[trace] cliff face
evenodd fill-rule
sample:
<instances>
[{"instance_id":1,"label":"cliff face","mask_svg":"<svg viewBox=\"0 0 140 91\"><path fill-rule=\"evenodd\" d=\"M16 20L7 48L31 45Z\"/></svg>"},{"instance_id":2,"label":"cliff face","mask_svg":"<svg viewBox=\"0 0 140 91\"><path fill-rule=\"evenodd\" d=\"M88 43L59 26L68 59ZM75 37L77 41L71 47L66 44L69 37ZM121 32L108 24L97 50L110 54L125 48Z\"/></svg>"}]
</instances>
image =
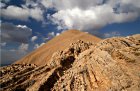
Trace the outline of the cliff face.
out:
<instances>
[{"instance_id":1,"label":"cliff face","mask_svg":"<svg viewBox=\"0 0 140 91\"><path fill-rule=\"evenodd\" d=\"M62 51L58 51L54 53L53 54L49 62L45 65L37 66L33 64L14 64L9 66L3 67L0 68L1 75L0 79L1 89L3 91L26 91L24 90L31 91L140 91L140 35L134 35L127 37L111 38L103 40L97 43L87 42L80 40L70 44L66 49Z\"/></svg>"}]
</instances>

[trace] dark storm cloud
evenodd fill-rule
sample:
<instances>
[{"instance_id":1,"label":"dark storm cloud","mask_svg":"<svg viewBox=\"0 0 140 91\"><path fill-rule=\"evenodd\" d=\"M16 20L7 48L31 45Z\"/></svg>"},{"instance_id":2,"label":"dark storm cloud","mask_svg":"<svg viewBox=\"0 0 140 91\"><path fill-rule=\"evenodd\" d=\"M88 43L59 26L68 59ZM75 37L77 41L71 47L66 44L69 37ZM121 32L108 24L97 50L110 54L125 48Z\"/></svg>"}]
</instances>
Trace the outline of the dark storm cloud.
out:
<instances>
[{"instance_id":1,"label":"dark storm cloud","mask_svg":"<svg viewBox=\"0 0 140 91\"><path fill-rule=\"evenodd\" d=\"M1 38L2 42L12 42L27 43L28 42L28 38L32 35L32 29L31 29L24 25L15 25L11 23L2 23L0 27L1 29Z\"/></svg>"}]
</instances>

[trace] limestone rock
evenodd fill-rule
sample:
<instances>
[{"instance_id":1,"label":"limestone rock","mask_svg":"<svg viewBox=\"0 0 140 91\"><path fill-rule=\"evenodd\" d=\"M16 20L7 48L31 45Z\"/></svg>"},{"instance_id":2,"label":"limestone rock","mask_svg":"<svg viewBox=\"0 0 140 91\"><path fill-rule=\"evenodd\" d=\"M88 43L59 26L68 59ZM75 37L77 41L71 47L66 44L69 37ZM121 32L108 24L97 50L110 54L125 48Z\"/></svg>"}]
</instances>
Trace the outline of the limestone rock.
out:
<instances>
[{"instance_id":1,"label":"limestone rock","mask_svg":"<svg viewBox=\"0 0 140 91\"><path fill-rule=\"evenodd\" d=\"M60 51L54 53L50 60L48 64L46 65L37 66L33 64L16 64L3 67L0 68L0 72L1 74L0 79L1 91L56 91L140 91L140 42L139 37L140 35L132 35L134 36L125 37L109 38L96 43L87 42L79 40L76 42L72 43L69 47L64 50Z\"/></svg>"}]
</instances>

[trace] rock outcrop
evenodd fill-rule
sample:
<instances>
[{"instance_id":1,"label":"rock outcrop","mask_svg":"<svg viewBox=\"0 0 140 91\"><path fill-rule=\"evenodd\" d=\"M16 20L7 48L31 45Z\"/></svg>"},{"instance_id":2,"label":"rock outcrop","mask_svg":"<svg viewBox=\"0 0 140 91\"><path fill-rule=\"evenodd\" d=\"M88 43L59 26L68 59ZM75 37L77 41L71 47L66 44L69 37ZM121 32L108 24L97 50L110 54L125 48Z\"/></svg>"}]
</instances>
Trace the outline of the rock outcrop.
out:
<instances>
[{"instance_id":1,"label":"rock outcrop","mask_svg":"<svg viewBox=\"0 0 140 91\"><path fill-rule=\"evenodd\" d=\"M1 74L0 79L1 91L56 91L140 91L140 35L132 35L134 36L123 37L109 38L101 41L97 43L87 42L79 40L76 42L72 43L69 47L62 51L55 52L52 56L48 64L44 65L38 66L34 64L14 64L0 68L0 72Z\"/></svg>"}]
</instances>

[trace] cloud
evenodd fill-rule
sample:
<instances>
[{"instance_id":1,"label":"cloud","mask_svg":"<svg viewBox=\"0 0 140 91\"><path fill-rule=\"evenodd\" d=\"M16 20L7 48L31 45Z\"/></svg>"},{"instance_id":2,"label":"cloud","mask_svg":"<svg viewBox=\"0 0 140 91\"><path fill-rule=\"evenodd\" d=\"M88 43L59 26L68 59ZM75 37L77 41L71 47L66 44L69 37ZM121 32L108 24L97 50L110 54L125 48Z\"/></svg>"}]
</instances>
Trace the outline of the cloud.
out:
<instances>
[{"instance_id":1,"label":"cloud","mask_svg":"<svg viewBox=\"0 0 140 91\"><path fill-rule=\"evenodd\" d=\"M1 49L1 64L10 64L14 62L18 59L20 58L19 54L18 56L17 53L14 51L3 49Z\"/></svg>"},{"instance_id":2,"label":"cloud","mask_svg":"<svg viewBox=\"0 0 140 91\"><path fill-rule=\"evenodd\" d=\"M25 44L23 43L19 46L18 51L25 53L28 51L29 44Z\"/></svg>"},{"instance_id":3,"label":"cloud","mask_svg":"<svg viewBox=\"0 0 140 91\"><path fill-rule=\"evenodd\" d=\"M1 0L1 2L8 3L12 0Z\"/></svg>"},{"instance_id":4,"label":"cloud","mask_svg":"<svg viewBox=\"0 0 140 91\"><path fill-rule=\"evenodd\" d=\"M4 43L0 43L0 46L6 46L6 42L2 42Z\"/></svg>"},{"instance_id":5,"label":"cloud","mask_svg":"<svg viewBox=\"0 0 140 91\"><path fill-rule=\"evenodd\" d=\"M28 38L32 35L32 29L29 28L25 25L15 25L11 23L2 23L0 27L1 29L1 41L4 42L12 42L27 43L28 42Z\"/></svg>"},{"instance_id":6,"label":"cloud","mask_svg":"<svg viewBox=\"0 0 140 91\"><path fill-rule=\"evenodd\" d=\"M53 7L52 2L52 0L40 0L42 5L46 7L47 8L52 8Z\"/></svg>"},{"instance_id":7,"label":"cloud","mask_svg":"<svg viewBox=\"0 0 140 91\"><path fill-rule=\"evenodd\" d=\"M40 46L44 45L46 43L41 43Z\"/></svg>"},{"instance_id":8,"label":"cloud","mask_svg":"<svg viewBox=\"0 0 140 91\"><path fill-rule=\"evenodd\" d=\"M55 8L58 10L71 9L78 7L78 8L83 9L87 9L91 6L93 6L97 5L102 4L104 0L68 0L70 1L66 0L42 0L43 5L50 8L54 7Z\"/></svg>"},{"instance_id":9,"label":"cloud","mask_svg":"<svg viewBox=\"0 0 140 91\"><path fill-rule=\"evenodd\" d=\"M48 32L48 36L55 36L55 33L54 32L50 32L49 34Z\"/></svg>"},{"instance_id":10,"label":"cloud","mask_svg":"<svg viewBox=\"0 0 140 91\"><path fill-rule=\"evenodd\" d=\"M51 32L47 34L47 39L50 39L54 37L55 35L55 33L53 32Z\"/></svg>"},{"instance_id":11,"label":"cloud","mask_svg":"<svg viewBox=\"0 0 140 91\"><path fill-rule=\"evenodd\" d=\"M60 34L61 33L56 33L56 36L59 36Z\"/></svg>"},{"instance_id":12,"label":"cloud","mask_svg":"<svg viewBox=\"0 0 140 91\"><path fill-rule=\"evenodd\" d=\"M22 7L12 6L13 5L9 6L5 9L3 7L1 10L1 16L9 19L13 19L26 20L27 21L29 16L29 12L28 9L20 8ZM21 11L22 11L22 12L21 13Z\"/></svg>"},{"instance_id":13,"label":"cloud","mask_svg":"<svg viewBox=\"0 0 140 91\"><path fill-rule=\"evenodd\" d=\"M28 53L28 49L29 45L27 44L22 43L17 49L12 49L10 50L6 49L2 49L1 52L1 64L10 64L16 61L27 54Z\"/></svg>"},{"instance_id":14,"label":"cloud","mask_svg":"<svg viewBox=\"0 0 140 91\"><path fill-rule=\"evenodd\" d=\"M34 50L35 49L39 48L39 44L35 44L34 46Z\"/></svg>"},{"instance_id":15,"label":"cloud","mask_svg":"<svg viewBox=\"0 0 140 91\"><path fill-rule=\"evenodd\" d=\"M2 8L6 6L5 3L0 2L0 8Z\"/></svg>"},{"instance_id":16,"label":"cloud","mask_svg":"<svg viewBox=\"0 0 140 91\"><path fill-rule=\"evenodd\" d=\"M118 32L116 31L115 31L107 33L104 34L104 38L117 37L122 35Z\"/></svg>"},{"instance_id":17,"label":"cloud","mask_svg":"<svg viewBox=\"0 0 140 91\"><path fill-rule=\"evenodd\" d=\"M40 44L35 44L34 49L36 49L44 45L46 43L42 43L39 45Z\"/></svg>"},{"instance_id":18,"label":"cloud","mask_svg":"<svg viewBox=\"0 0 140 91\"><path fill-rule=\"evenodd\" d=\"M2 11L1 16L6 18L7 19L16 19L26 21L30 18L34 19L38 21L45 21L43 16L47 11L47 9L51 8L56 10L56 13L53 14L48 17L54 24L58 25L57 29L60 30L72 29L85 30L83 31L92 30L96 30L105 26L109 24L116 23L120 23L132 21L139 17L140 15L140 1L138 0L94 0L24 0L25 2L25 4L20 7L11 5L5 8L2 8L1 11Z\"/></svg>"},{"instance_id":19,"label":"cloud","mask_svg":"<svg viewBox=\"0 0 140 91\"><path fill-rule=\"evenodd\" d=\"M91 0L53 0L46 0L46 7L49 8L54 8L58 11L49 17L47 18L51 19L54 24L58 25L58 29L62 30L69 29L76 29L85 31L92 30L96 30L105 26L109 24L116 23L120 23L132 21L139 17L140 15L140 5L139 7L140 1L138 0L133 0L135 1L129 0ZM42 1L45 2L44 0Z\"/></svg>"},{"instance_id":20,"label":"cloud","mask_svg":"<svg viewBox=\"0 0 140 91\"><path fill-rule=\"evenodd\" d=\"M35 20L39 21L43 21L43 10L40 10L42 9L38 7L30 8L26 7L28 6L22 5L22 7L20 7L11 5L6 8L2 8L1 11L1 16L7 19L15 19L25 21L29 20L29 18L35 19Z\"/></svg>"},{"instance_id":21,"label":"cloud","mask_svg":"<svg viewBox=\"0 0 140 91\"><path fill-rule=\"evenodd\" d=\"M43 21L43 10L42 10L39 8L33 8L35 9L31 9L29 10L30 16L30 17L37 20L38 21Z\"/></svg>"},{"instance_id":22,"label":"cloud","mask_svg":"<svg viewBox=\"0 0 140 91\"><path fill-rule=\"evenodd\" d=\"M33 42L39 38L37 36L33 36L31 39L32 43Z\"/></svg>"},{"instance_id":23,"label":"cloud","mask_svg":"<svg viewBox=\"0 0 140 91\"><path fill-rule=\"evenodd\" d=\"M44 36L40 36L43 38L41 38L43 41L44 42L48 41L56 36L55 32L50 32L46 35Z\"/></svg>"}]
</instances>

